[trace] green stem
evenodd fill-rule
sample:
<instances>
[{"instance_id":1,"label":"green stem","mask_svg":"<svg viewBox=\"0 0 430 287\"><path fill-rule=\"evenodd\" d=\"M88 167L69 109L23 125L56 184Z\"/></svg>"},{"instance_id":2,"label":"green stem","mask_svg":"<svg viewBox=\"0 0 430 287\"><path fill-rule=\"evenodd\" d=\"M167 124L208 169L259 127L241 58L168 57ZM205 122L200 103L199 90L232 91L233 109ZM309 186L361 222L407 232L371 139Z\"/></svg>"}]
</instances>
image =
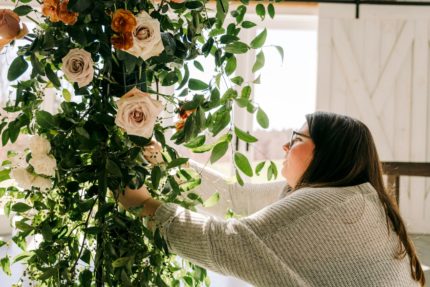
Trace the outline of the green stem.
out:
<instances>
[{"instance_id":1,"label":"green stem","mask_svg":"<svg viewBox=\"0 0 430 287\"><path fill-rule=\"evenodd\" d=\"M97 235L97 245L95 265L96 271L96 287L104 287L104 278L103 274L104 266L104 234L105 216L101 216L98 220L98 227L100 228ZM99 176L98 205L98 210L101 210L105 203L106 203L107 183L105 164L106 159L104 156L101 161L101 169L99 172ZM103 148L106 149L106 147Z\"/></svg>"},{"instance_id":2,"label":"green stem","mask_svg":"<svg viewBox=\"0 0 430 287\"><path fill-rule=\"evenodd\" d=\"M42 27L40 23L30 16L27 15L26 18L27 16L27 20L28 19L35 23L37 26Z\"/></svg>"}]
</instances>

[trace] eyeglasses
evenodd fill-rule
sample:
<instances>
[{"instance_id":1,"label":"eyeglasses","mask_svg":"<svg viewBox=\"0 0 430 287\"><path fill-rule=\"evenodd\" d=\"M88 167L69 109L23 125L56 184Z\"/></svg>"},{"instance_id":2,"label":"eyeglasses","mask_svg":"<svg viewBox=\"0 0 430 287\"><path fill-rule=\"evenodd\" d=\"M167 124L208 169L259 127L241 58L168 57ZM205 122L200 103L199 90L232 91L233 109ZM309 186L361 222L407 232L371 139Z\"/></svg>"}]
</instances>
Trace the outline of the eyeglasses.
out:
<instances>
[{"instance_id":1,"label":"eyeglasses","mask_svg":"<svg viewBox=\"0 0 430 287\"><path fill-rule=\"evenodd\" d=\"M297 140L298 139L297 136L305 137L306 138L312 138L308 135L303 134L293 130L290 138L289 142L284 145L283 148L284 150L288 149L292 149L291 148Z\"/></svg>"}]
</instances>

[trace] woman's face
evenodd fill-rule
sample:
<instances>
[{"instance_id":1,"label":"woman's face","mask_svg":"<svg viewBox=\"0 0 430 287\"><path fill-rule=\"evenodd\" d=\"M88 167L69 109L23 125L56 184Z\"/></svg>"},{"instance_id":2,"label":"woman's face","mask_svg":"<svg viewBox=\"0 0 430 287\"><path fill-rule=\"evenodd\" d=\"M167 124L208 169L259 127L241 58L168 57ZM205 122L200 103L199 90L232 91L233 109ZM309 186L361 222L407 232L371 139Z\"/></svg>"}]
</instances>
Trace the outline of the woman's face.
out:
<instances>
[{"instance_id":1,"label":"woman's face","mask_svg":"<svg viewBox=\"0 0 430 287\"><path fill-rule=\"evenodd\" d=\"M286 179L288 184L293 188L295 188L299 180L302 176L310 164L313 158L313 153L315 146L312 140L309 135L308 126L306 122L299 130L294 133L291 141L283 146L283 148L286 153L285 159L283 163L282 174Z\"/></svg>"}]
</instances>

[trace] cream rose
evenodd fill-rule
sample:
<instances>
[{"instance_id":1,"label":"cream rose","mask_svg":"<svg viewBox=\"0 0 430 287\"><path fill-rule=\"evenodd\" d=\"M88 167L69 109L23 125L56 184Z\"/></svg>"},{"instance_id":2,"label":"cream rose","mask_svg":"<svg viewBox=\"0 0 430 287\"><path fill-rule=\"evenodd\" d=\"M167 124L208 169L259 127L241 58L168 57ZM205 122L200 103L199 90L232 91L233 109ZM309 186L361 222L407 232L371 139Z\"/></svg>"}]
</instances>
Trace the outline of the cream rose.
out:
<instances>
[{"instance_id":1,"label":"cream rose","mask_svg":"<svg viewBox=\"0 0 430 287\"><path fill-rule=\"evenodd\" d=\"M34 168L34 172L40 175L53 176L55 176L55 173L57 166L55 158L53 156L43 155L45 156L32 157L29 162L33 167Z\"/></svg>"},{"instance_id":2,"label":"cream rose","mask_svg":"<svg viewBox=\"0 0 430 287\"><path fill-rule=\"evenodd\" d=\"M51 148L50 142L46 139L40 136L36 135L30 139L30 144L29 144L31 152L33 157L38 157L47 155L50 152Z\"/></svg>"},{"instance_id":3,"label":"cream rose","mask_svg":"<svg viewBox=\"0 0 430 287\"><path fill-rule=\"evenodd\" d=\"M33 182L36 176L32 174L25 169L27 168L17 168L12 170L10 174L10 177L15 180L18 186L24 189L29 189L33 186Z\"/></svg>"},{"instance_id":4,"label":"cream rose","mask_svg":"<svg viewBox=\"0 0 430 287\"><path fill-rule=\"evenodd\" d=\"M144 157L147 161L153 165L156 165L164 162L162 155L162 147L160 143L154 140L152 140L150 144L144 147L143 152Z\"/></svg>"},{"instance_id":5,"label":"cream rose","mask_svg":"<svg viewBox=\"0 0 430 287\"><path fill-rule=\"evenodd\" d=\"M49 190L52 186L52 181L49 179L44 177L38 176L36 176L33 181L32 184L33 186L38 188L42 191L44 191Z\"/></svg>"},{"instance_id":6,"label":"cream rose","mask_svg":"<svg viewBox=\"0 0 430 287\"><path fill-rule=\"evenodd\" d=\"M133 32L133 47L125 51L137 57L141 57L144 61L152 57L160 54L164 49L161 37L160 28L160 24L158 20L154 19L148 14L143 11L136 16L137 24Z\"/></svg>"},{"instance_id":7,"label":"cream rose","mask_svg":"<svg viewBox=\"0 0 430 287\"><path fill-rule=\"evenodd\" d=\"M62 60L63 65L62 70L66 76L69 81L78 83L78 85L80 88L85 86L92 82L94 74L93 61L90 53L83 49L75 48L76 49L71 49L68 53Z\"/></svg>"},{"instance_id":8,"label":"cream rose","mask_svg":"<svg viewBox=\"0 0 430 287\"><path fill-rule=\"evenodd\" d=\"M163 108L162 102L152 99L150 95L141 91L137 88L133 88L119 99L117 102L118 109L115 121L116 125L122 128L130 135L134 135L147 138L151 137L156 120L157 117Z\"/></svg>"}]
</instances>

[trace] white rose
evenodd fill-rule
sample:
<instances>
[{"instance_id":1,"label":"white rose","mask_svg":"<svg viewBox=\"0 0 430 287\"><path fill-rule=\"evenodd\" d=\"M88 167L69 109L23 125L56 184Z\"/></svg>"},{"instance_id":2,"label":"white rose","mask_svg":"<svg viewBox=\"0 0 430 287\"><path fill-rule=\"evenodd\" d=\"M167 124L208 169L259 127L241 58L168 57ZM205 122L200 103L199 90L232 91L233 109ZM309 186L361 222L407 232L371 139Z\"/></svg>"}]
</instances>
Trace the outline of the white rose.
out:
<instances>
[{"instance_id":1,"label":"white rose","mask_svg":"<svg viewBox=\"0 0 430 287\"><path fill-rule=\"evenodd\" d=\"M52 186L52 181L49 179L44 177L38 176L36 176L32 182L33 186L38 188L42 191L44 191L49 190Z\"/></svg>"},{"instance_id":2,"label":"white rose","mask_svg":"<svg viewBox=\"0 0 430 287\"><path fill-rule=\"evenodd\" d=\"M76 48L70 50L66 56L62 60L63 65L62 70L65 74L68 80L72 82L76 82L80 88L85 86L89 84L93 79L94 74L93 61L90 53L83 49Z\"/></svg>"},{"instance_id":3,"label":"white rose","mask_svg":"<svg viewBox=\"0 0 430 287\"><path fill-rule=\"evenodd\" d=\"M133 47L125 51L137 57L141 57L144 61L152 57L160 54L164 49L161 37L160 28L160 24L157 19L153 19L150 15L143 11L136 16L137 23L136 27L133 32Z\"/></svg>"},{"instance_id":4,"label":"white rose","mask_svg":"<svg viewBox=\"0 0 430 287\"><path fill-rule=\"evenodd\" d=\"M10 174L10 177L15 180L19 187L23 188L24 189L30 189L33 185L33 181L35 177L35 176L29 172L24 168L17 168L12 170Z\"/></svg>"},{"instance_id":5,"label":"white rose","mask_svg":"<svg viewBox=\"0 0 430 287\"><path fill-rule=\"evenodd\" d=\"M46 155L50 152L51 148L50 142L46 139L40 136L36 135L30 139L30 149L33 157L37 157L41 156Z\"/></svg>"},{"instance_id":6,"label":"white rose","mask_svg":"<svg viewBox=\"0 0 430 287\"><path fill-rule=\"evenodd\" d=\"M162 155L162 148L161 144L156 141L152 140L150 144L144 147L143 152L144 157L147 161L153 165L156 165L164 162Z\"/></svg>"},{"instance_id":7,"label":"white rose","mask_svg":"<svg viewBox=\"0 0 430 287\"><path fill-rule=\"evenodd\" d=\"M29 166L26 160L26 155L23 153L19 153L10 157L9 159L11 162L12 169L13 168L21 168Z\"/></svg>"},{"instance_id":8,"label":"white rose","mask_svg":"<svg viewBox=\"0 0 430 287\"><path fill-rule=\"evenodd\" d=\"M134 135L147 138L151 137L158 114L162 111L163 107L162 103L156 100L152 99L150 95L141 91L137 88L133 88L119 99L117 102L118 109L115 121L116 125L122 128L130 135Z\"/></svg>"},{"instance_id":9,"label":"white rose","mask_svg":"<svg viewBox=\"0 0 430 287\"><path fill-rule=\"evenodd\" d=\"M51 176L55 176L56 167L57 167L55 158L52 156L45 155L45 156L32 157L29 162L33 167L34 168L34 172L41 175Z\"/></svg>"}]
</instances>

